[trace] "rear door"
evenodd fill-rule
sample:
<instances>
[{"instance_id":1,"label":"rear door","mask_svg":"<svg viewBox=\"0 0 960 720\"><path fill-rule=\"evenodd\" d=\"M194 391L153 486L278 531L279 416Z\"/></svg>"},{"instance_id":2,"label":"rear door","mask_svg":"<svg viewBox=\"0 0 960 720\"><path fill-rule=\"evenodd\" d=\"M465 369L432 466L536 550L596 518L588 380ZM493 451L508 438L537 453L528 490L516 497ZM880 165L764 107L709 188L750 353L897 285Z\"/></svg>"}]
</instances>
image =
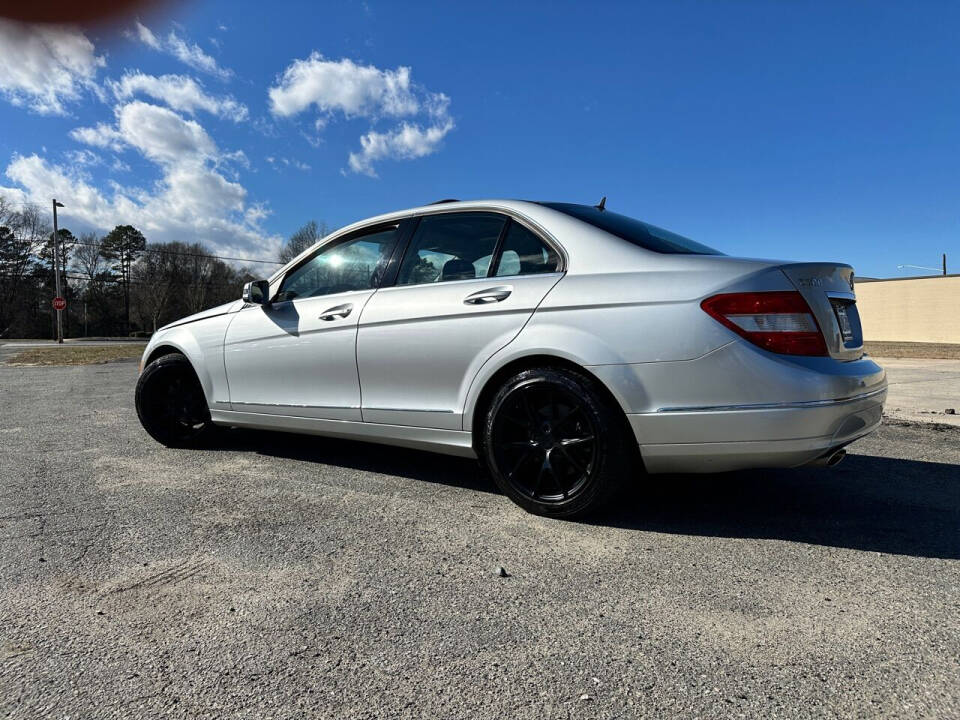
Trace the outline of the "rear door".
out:
<instances>
[{"instance_id":1,"label":"rear door","mask_svg":"<svg viewBox=\"0 0 960 720\"><path fill-rule=\"evenodd\" d=\"M562 276L562 258L554 248L518 221L492 212L447 212L421 217L399 265L393 286L381 288L367 303L360 321L357 342L357 361L362 391L362 417L367 422L450 429L462 428L462 410L468 386L483 363L517 335L542 299Z\"/></svg>"},{"instance_id":2,"label":"rear door","mask_svg":"<svg viewBox=\"0 0 960 720\"><path fill-rule=\"evenodd\" d=\"M853 268L848 265L831 263L792 263L780 268L804 297L814 314L824 336L830 356L842 360L855 360L863 355L863 336L855 298Z\"/></svg>"}]
</instances>

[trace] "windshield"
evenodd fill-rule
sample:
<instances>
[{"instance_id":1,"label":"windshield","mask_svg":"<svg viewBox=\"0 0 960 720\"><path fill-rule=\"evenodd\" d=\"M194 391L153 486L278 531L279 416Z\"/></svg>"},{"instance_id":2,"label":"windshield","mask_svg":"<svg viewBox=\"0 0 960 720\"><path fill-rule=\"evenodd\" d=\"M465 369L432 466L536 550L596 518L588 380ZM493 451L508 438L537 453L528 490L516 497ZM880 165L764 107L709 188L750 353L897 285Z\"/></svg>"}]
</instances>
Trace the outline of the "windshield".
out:
<instances>
[{"instance_id":1,"label":"windshield","mask_svg":"<svg viewBox=\"0 0 960 720\"><path fill-rule=\"evenodd\" d=\"M590 206L567 203L539 203L544 206L558 211L594 226L642 248L659 253L711 255L723 255L719 251L672 232L627 216Z\"/></svg>"}]
</instances>

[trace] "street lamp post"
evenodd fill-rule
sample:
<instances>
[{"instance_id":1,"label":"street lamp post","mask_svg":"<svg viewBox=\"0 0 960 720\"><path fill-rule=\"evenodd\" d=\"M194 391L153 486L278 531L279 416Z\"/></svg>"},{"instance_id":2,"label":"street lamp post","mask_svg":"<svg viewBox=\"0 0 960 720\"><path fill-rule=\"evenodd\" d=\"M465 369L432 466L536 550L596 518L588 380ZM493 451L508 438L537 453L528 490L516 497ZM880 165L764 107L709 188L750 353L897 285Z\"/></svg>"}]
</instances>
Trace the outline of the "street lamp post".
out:
<instances>
[{"instance_id":1,"label":"street lamp post","mask_svg":"<svg viewBox=\"0 0 960 720\"><path fill-rule=\"evenodd\" d=\"M65 206L54 198L52 202L53 208L53 220L54 234L53 238L56 297L61 297L60 265L59 254L59 240L57 214L57 208ZM57 316L57 343L63 344L62 319L62 312L59 306L56 310Z\"/></svg>"}]
</instances>

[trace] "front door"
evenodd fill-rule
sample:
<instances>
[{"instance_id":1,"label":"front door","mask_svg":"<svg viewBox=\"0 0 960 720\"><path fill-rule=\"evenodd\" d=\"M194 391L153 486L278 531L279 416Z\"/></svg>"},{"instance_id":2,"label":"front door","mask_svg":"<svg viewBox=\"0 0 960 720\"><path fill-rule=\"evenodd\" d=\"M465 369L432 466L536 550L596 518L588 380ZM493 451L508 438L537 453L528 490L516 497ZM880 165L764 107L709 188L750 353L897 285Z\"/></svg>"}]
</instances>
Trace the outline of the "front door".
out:
<instances>
[{"instance_id":1,"label":"front door","mask_svg":"<svg viewBox=\"0 0 960 720\"><path fill-rule=\"evenodd\" d=\"M518 334L544 296L560 278L560 255L519 222L494 213L463 212L428 215L421 219L405 252L394 286L381 288L368 302L360 322L357 339L357 357L362 389L363 420L369 422L458 430L462 428L462 410L469 386L482 364Z\"/></svg>"},{"instance_id":2,"label":"front door","mask_svg":"<svg viewBox=\"0 0 960 720\"><path fill-rule=\"evenodd\" d=\"M397 225L356 233L322 247L286 273L269 305L251 305L238 312L226 333L224 358L232 409L236 411L339 420L360 420L360 391L355 352L358 320L379 282L379 276L391 257L397 241Z\"/></svg>"}]
</instances>

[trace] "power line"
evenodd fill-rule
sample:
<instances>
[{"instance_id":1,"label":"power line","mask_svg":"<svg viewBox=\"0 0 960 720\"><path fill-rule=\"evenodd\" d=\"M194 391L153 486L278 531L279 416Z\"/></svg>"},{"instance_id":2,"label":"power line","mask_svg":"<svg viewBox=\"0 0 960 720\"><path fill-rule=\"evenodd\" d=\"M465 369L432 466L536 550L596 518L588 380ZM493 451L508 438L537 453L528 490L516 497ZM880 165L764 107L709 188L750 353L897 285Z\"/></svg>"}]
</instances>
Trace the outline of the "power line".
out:
<instances>
[{"instance_id":1,"label":"power line","mask_svg":"<svg viewBox=\"0 0 960 720\"><path fill-rule=\"evenodd\" d=\"M69 280L81 281L93 283L114 284L124 284L121 278L102 278L98 277L92 278L82 274L67 274L62 276ZM194 282L207 288L220 287L239 287L239 283L232 283L218 282L214 283L198 280L189 282L186 284L193 284ZM25 274L21 276L17 276L10 274L0 274L0 280L7 280L18 279L22 281L37 280L39 276L31 274ZM132 279L128 282L132 285L142 285L155 286L159 283L155 281L141 280Z\"/></svg>"},{"instance_id":2,"label":"power line","mask_svg":"<svg viewBox=\"0 0 960 720\"><path fill-rule=\"evenodd\" d=\"M157 249L148 247L142 250L130 251L133 253L144 253L173 255L191 257L254 263L281 265L287 264L281 261L273 261L262 259L232 257L230 256L223 256L201 253L194 253ZM102 249L103 245L96 243L88 243L77 240L71 241L61 241L60 245L72 247L78 245Z\"/></svg>"},{"instance_id":3,"label":"power line","mask_svg":"<svg viewBox=\"0 0 960 720\"><path fill-rule=\"evenodd\" d=\"M215 255L200 253L194 253L175 251L146 248L145 249L133 251L134 253L143 252L147 253L175 255L192 257L214 259L267 264L284 265L285 263L278 261L273 261L261 259L245 258ZM80 245L102 249L103 245L95 243L87 243L78 241L62 243L69 245Z\"/></svg>"}]
</instances>

